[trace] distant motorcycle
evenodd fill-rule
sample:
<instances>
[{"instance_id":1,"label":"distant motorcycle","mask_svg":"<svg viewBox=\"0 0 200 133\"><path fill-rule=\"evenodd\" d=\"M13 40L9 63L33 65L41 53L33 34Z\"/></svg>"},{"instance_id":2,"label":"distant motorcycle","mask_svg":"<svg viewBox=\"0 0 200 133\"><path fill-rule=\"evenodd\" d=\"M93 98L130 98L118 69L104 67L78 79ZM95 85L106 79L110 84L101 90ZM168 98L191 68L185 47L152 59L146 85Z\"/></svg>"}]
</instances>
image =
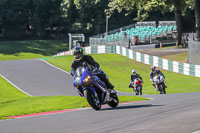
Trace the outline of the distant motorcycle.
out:
<instances>
[{"instance_id":1,"label":"distant motorcycle","mask_svg":"<svg viewBox=\"0 0 200 133\"><path fill-rule=\"evenodd\" d=\"M136 95L142 95L142 81L139 79L135 79L132 83L132 87L135 92Z\"/></svg>"},{"instance_id":2,"label":"distant motorcycle","mask_svg":"<svg viewBox=\"0 0 200 133\"><path fill-rule=\"evenodd\" d=\"M80 87L82 89L79 89L82 94L86 99L87 101L94 110L100 110L102 104L107 104L111 107L116 107L119 103L118 97L116 93L110 93L111 90L109 90L103 81L101 81L97 75L97 72L89 71L92 69L88 66L84 66L86 67L81 67L77 68L77 69L74 76L73 83L74 87L76 88Z\"/></svg>"},{"instance_id":3,"label":"distant motorcycle","mask_svg":"<svg viewBox=\"0 0 200 133\"><path fill-rule=\"evenodd\" d=\"M166 87L164 81L164 77L160 75L156 75L155 77L154 75L153 81L154 85L159 89L157 90L161 93L159 94L166 94Z\"/></svg>"}]
</instances>

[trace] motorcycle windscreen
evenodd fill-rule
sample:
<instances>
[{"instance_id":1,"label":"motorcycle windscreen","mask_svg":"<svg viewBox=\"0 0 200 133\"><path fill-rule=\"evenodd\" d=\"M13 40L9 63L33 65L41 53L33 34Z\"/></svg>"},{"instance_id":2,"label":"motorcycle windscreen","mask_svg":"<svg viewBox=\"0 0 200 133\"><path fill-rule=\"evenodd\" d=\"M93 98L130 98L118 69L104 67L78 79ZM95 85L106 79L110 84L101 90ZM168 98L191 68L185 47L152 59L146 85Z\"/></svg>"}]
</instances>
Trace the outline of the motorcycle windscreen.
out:
<instances>
[{"instance_id":1,"label":"motorcycle windscreen","mask_svg":"<svg viewBox=\"0 0 200 133\"><path fill-rule=\"evenodd\" d=\"M83 73L85 70L86 69L82 67L78 67L80 68L77 68L75 73L77 77L81 77Z\"/></svg>"},{"instance_id":2,"label":"motorcycle windscreen","mask_svg":"<svg viewBox=\"0 0 200 133\"><path fill-rule=\"evenodd\" d=\"M79 80L80 81L77 81L81 86L83 83L84 78L85 79L88 74L86 71L86 69L82 67L81 67L77 68L77 69L75 73Z\"/></svg>"}]
</instances>

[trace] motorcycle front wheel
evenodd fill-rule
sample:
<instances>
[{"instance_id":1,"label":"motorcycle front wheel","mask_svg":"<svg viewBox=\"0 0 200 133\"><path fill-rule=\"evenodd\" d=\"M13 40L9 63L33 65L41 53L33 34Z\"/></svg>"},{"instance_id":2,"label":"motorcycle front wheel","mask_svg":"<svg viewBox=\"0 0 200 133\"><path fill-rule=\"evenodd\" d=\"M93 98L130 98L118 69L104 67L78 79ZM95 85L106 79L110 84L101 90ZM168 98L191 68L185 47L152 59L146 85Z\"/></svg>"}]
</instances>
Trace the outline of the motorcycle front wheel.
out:
<instances>
[{"instance_id":1,"label":"motorcycle front wheel","mask_svg":"<svg viewBox=\"0 0 200 133\"><path fill-rule=\"evenodd\" d=\"M86 99L90 105L94 110L100 110L101 109L101 105L98 95L97 94L95 91L96 94L92 93L93 92L88 89L87 89L85 90L84 91L84 95Z\"/></svg>"},{"instance_id":2,"label":"motorcycle front wheel","mask_svg":"<svg viewBox=\"0 0 200 133\"><path fill-rule=\"evenodd\" d=\"M139 95L142 95L142 86L139 86L138 89Z\"/></svg>"},{"instance_id":3,"label":"motorcycle front wheel","mask_svg":"<svg viewBox=\"0 0 200 133\"><path fill-rule=\"evenodd\" d=\"M164 83L160 83L162 84L159 84L159 88L160 94L166 94L165 87Z\"/></svg>"}]
</instances>

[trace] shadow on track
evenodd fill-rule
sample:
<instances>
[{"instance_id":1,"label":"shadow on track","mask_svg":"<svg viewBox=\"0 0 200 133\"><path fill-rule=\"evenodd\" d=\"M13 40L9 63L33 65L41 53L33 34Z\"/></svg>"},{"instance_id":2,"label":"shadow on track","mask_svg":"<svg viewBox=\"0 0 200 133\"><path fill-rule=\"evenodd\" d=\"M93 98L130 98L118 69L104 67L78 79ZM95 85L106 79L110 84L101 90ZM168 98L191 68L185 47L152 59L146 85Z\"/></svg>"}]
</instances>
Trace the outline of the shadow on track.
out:
<instances>
[{"instance_id":1,"label":"shadow on track","mask_svg":"<svg viewBox=\"0 0 200 133\"><path fill-rule=\"evenodd\" d=\"M163 105L157 105L148 104L144 105L130 105L124 106L120 106L113 108L105 108L101 109L102 111L107 110L114 110L127 109L140 108L152 107L165 106Z\"/></svg>"}]
</instances>

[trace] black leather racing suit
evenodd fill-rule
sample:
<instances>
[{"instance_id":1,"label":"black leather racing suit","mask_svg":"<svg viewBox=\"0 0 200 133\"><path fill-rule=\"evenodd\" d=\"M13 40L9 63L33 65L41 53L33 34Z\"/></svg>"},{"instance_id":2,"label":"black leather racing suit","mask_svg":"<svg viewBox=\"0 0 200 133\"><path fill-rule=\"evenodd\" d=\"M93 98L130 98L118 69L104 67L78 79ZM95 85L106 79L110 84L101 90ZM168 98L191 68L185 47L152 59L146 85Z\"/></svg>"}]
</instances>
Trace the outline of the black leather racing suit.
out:
<instances>
[{"instance_id":1,"label":"black leather racing suit","mask_svg":"<svg viewBox=\"0 0 200 133\"><path fill-rule=\"evenodd\" d=\"M108 88L113 89L114 87L109 81L108 76L106 76L106 75L103 71L99 69L100 65L96 62L95 61L91 56L87 55L83 55L83 57L79 60L73 60L71 66L71 73L72 77L74 75L77 68L83 66L84 61L85 62L91 66L93 68L91 69L96 69L98 70L98 74L97 75L101 80L105 82Z\"/></svg>"},{"instance_id":2,"label":"black leather racing suit","mask_svg":"<svg viewBox=\"0 0 200 133\"><path fill-rule=\"evenodd\" d=\"M133 87L133 83L131 83L135 81L134 80L138 78L139 79L142 81L143 81L142 77L138 74L134 75L132 74L130 78L131 81L129 85L129 88L132 88Z\"/></svg>"}]
</instances>

